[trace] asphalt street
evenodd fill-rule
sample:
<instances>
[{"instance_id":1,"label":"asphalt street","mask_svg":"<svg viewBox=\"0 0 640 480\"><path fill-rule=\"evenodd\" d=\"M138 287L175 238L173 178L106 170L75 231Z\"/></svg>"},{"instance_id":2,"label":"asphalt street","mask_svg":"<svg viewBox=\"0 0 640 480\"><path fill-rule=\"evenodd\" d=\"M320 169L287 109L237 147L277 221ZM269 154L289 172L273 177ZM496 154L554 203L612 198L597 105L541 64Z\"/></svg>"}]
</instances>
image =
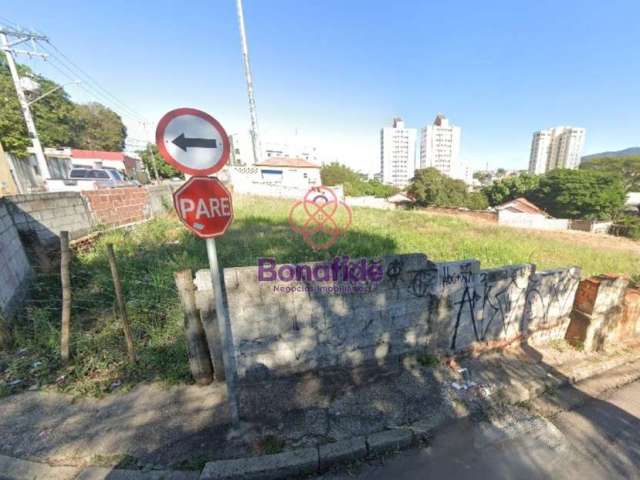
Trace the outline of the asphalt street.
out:
<instances>
[{"instance_id":1,"label":"asphalt street","mask_svg":"<svg viewBox=\"0 0 640 480\"><path fill-rule=\"evenodd\" d=\"M404 452L339 474L325 475L322 479L413 480L432 478L481 479L592 479L640 479L640 381L636 381L602 398L592 398L576 410L563 412L550 419L539 417L527 423L526 429L518 426L503 431L494 425L469 421L456 424L438 433L429 446Z\"/></svg>"}]
</instances>

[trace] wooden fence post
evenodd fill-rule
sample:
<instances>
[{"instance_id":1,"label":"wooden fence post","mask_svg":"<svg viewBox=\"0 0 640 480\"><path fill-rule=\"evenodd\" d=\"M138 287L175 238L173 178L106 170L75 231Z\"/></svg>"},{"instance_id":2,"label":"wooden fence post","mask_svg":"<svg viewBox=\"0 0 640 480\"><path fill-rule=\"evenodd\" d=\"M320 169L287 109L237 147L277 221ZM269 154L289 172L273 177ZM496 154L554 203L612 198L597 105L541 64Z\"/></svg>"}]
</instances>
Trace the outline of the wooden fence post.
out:
<instances>
[{"instance_id":1,"label":"wooden fence post","mask_svg":"<svg viewBox=\"0 0 640 480\"><path fill-rule=\"evenodd\" d=\"M60 263L61 275L62 299L61 330L61 359L63 364L67 364L70 357L70 337L71 309L71 297L72 293L71 288L70 271L69 267L70 263L71 255L69 244L69 231L60 231L60 238L61 259Z\"/></svg>"},{"instance_id":2,"label":"wooden fence post","mask_svg":"<svg viewBox=\"0 0 640 480\"><path fill-rule=\"evenodd\" d=\"M196 306L193 279L191 270L189 269L174 273L174 277L180 299L184 313L185 329L187 341L190 369L194 380L199 384L205 385L211 383L213 379L213 369L205 334Z\"/></svg>"},{"instance_id":3,"label":"wooden fence post","mask_svg":"<svg viewBox=\"0 0 640 480\"><path fill-rule=\"evenodd\" d=\"M107 251L116 297L119 315L122 321L124 334L126 342L128 358L131 363L136 362L136 355L132 335L125 302L120 278L118 273L114 249L112 244L106 244Z\"/></svg>"}]
</instances>

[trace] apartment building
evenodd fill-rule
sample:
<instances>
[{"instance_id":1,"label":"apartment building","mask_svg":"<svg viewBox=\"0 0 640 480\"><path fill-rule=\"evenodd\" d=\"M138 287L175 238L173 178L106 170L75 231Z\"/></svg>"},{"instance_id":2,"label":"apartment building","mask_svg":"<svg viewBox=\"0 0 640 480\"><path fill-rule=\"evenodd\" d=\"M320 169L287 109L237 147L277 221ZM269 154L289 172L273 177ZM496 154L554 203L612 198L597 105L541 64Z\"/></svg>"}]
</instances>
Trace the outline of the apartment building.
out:
<instances>
[{"instance_id":1,"label":"apartment building","mask_svg":"<svg viewBox=\"0 0 640 480\"><path fill-rule=\"evenodd\" d=\"M425 168L434 167L442 173L452 178L459 179L467 181L470 176L468 172L470 169L467 165L463 165L460 160L460 147L461 131L460 127L451 124L444 114L438 114L432 124L421 128L420 155L419 168Z\"/></svg>"},{"instance_id":2,"label":"apartment building","mask_svg":"<svg viewBox=\"0 0 640 480\"><path fill-rule=\"evenodd\" d=\"M573 169L578 168L582 154L585 138L585 129L583 128L561 126L538 131L533 133L530 155L529 168L529 173L534 174L542 174L554 169L561 168Z\"/></svg>"},{"instance_id":3,"label":"apartment building","mask_svg":"<svg viewBox=\"0 0 640 480\"><path fill-rule=\"evenodd\" d=\"M394 118L391 126L382 128L380 132L380 151L381 173L383 183L394 185L400 187L404 187L408 185L415 172L416 166L416 161L415 157L417 128L406 128L404 122L401 118Z\"/></svg>"}]
</instances>

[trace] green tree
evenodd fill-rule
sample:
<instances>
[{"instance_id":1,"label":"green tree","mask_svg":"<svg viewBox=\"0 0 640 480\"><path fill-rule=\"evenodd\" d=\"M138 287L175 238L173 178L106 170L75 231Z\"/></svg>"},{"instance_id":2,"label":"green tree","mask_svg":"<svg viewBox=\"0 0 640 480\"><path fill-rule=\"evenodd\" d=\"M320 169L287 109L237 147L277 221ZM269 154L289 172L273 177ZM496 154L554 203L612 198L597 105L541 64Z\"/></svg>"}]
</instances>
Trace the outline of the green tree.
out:
<instances>
[{"instance_id":1,"label":"green tree","mask_svg":"<svg viewBox=\"0 0 640 480\"><path fill-rule=\"evenodd\" d=\"M124 149L127 132L126 128L118 114L101 104L96 102L92 102L85 104L80 104L75 106L76 126L74 134L73 146L84 149L92 150L121 151Z\"/></svg>"},{"instance_id":2,"label":"green tree","mask_svg":"<svg viewBox=\"0 0 640 480\"><path fill-rule=\"evenodd\" d=\"M360 175L352 169L346 166L336 162L332 162L330 164L322 166L320 173L321 175L322 184L328 186L344 185L348 183L355 184L362 181Z\"/></svg>"},{"instance_id":3,"label":"green tree","mask_svg":"<svg viewBox=\"0 0 640 480\"><path fill-rule=\"evenodd\" d=\"M407 191L416 198L416 205L421 206L462 207L474 209L483 209L487 207L487 200L481 192L472 193L468 193L467 185L462 181L453 179L443 174L435 168L431 167L429 168L417 170L411 184Z\"/></svg>"},{"instance_id":4,"label":"green tree","mask_svg":"<svg viewBox=\"0 0 640 480\"><path fill-rule=\"evenodd\" d=\"M154 158L159 177L162 178L172 178L176 177L180 178L184 178L183 174L167 163L162 157L158 151L156 144L151 144L148 148L137 152L139 156L140 156L151 179L154 179L154 173L153 162L149 150L150 148Z\"/></svg>"},{"instance_id":5,"label":"green tree","mask_svg":"<svg viewBox=\"0 0 640 480\"><path fill-rule=\"evenodd\" d=\"M64 89L60 88L42 99L35 102L31 108L40 139L43 145L49 147L57 147L73 145L74 132L76 128L75 106ZM0 139L5 150L20 157L27 157L27 149L31 144L11 77L6 61L2 56L0 60ZM17 65L20 76L30 76L40 85L40 92L36 96L56 88L58 84L32 72L29 68L23 65Z\"/></svg>"},{"instance_id":6,"label":"green tree","mask_svg":"<svg viewBox=\"0 0 640 480\"><path fill-rule=\"evenodd\" d=\"M621 176L626 192L635 191L640 191L640 156L629 156L625 157L601 157L581 164L579 169L590 170L595 170L602 171Z\"/></svg>"},{"instance_id":7,"label":"green tree","mask_svg":"<svg viewBox=\"0 0 640 480\"><path fill-rule=\"evenodd\" d=\"M524 173L519 175L498 180L491 185L483 188L482 190L491 206L499 205L503 203L519 197L525 197L530 193L538 188L540 180L539 176Z\"/></svg>"},{"instance_id":8,"label":"green tree","mask_svg":"<svg viewBox=\"0 0 640 480\"><path fill-rule=\"evenodd\" d=\"M472 210L485 210L489 207L489 203L486 196L481 192L472 192L467 195L464 206Z\"/></svg>"},{"instance_id":9,"label":"green tree","mask_svg":"<svg viewBox=\"0 0 640 480\"><path fill-rule=\"evenodd\" d=\"M323 185L330 186L342 185L344 189L345 194L349 196L373 196L385 198L398 192L400 189L395 187L383 184L376 180L365 180L363 175L348 167L337 162L333 162L322 167L320 172Z\"/></svg>"},{"instance_id":10,"label":"green tree","mask_svg":"<svg viewBox=\"0 0 640 480\"><path fill-rule=\"evenodd\" d=\"M386 198L398 193L401 189L397 187L389 185L386 185L377 180L369 180L364 183L364 194L381 198Z\"/></svg>"},{"instance_id":11,"label":"green tree","mask_svg":"<svg viewBox=\"0 0 640 480\"><path fill-rule=\"evenodd\" d=\"M622 178L607 171L590 170L584 169L580 170L558 169L550 172L540 178L538 189L527 194L527 198L538 206L552 215L559 218L582 218L594 220L610 220L619 216L623 208L625 200L625 191Z\"/></svg>"}]
</instances>

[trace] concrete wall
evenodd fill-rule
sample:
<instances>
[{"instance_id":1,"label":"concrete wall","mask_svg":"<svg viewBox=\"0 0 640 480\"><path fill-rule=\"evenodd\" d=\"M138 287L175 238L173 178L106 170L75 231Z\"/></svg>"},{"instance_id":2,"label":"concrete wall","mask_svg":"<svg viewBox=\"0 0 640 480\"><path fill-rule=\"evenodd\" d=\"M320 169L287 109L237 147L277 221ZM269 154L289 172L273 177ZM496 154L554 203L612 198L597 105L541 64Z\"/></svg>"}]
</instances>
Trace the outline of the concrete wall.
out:
<instances>
[{"instance_id":1,"label":"concrete wall","mask_svg":"<svg viewBox=\"0 0 640 480\"><path fill-rule=\"evenodd\" d=\"M22 299L25 293L27 283L32 274L32 270L21 242L16 228L4 202L0 202L0 316L10 315L14 308Z\"/></svg>"},{"instance_id":2,"label":"concrete wall","mask_svg":"<svg viewBox=\"0 0 640 480\"><path fill-rule=\"evenodd\" d=\"M145 188L147 192L147 202L145 210L145 215L148 217L152 217L163 214L173 209L173 194L174 188L170 185L165 184L161 185L146 186ZM178 187L182 184L178 182Z\"/></svg>"},{"instance_id":3,"label":"concrete wall","mask_svg":"<svg viewBox=\"0 0 640 480\"><path fill-rule=\"evenodd\" d=\"M5 312L16 306L27 285L31 269L27 259L44 267L49 265L51 250L58 248L59 231L69 231L71 239L77 239L86 235L96 226L100 224L112 226L124 225L156 216L172 208L172 188L169 184L145 188L135 187L108 189L85 192L66 192L29 194L8 196L0 199L0 271L0 312Z\"/></svg>"},{"instance_id":4,"label":"concrete wall","mask_svg":"<svg viewBox=\"0 0 640 480\"><path fill-rule=\"evenodd\" d=\"M345 202L351 207L363 207L381 209L392 210L396 208L395 204L387 201L385 198L380 198L372 196L368 196L354 197L349 196L345 198Z\"/></svg>"},{"instance_id":5,"label":"concrete wall","mask_svg":"<svg viewBox=\"0 0 640 480\"><path fill-rule=\"evenodd\" d=\"M567 323L579 277L579 269L571 268L535 273L535 266L529 264L482 270L477 260L441 263L431 262L422 254L382 257L383 276L381 282L329 280L258 281L258 267L224 269L224 274L229 311L239 375L243 376L265 368L278 373L288 373L338 365L353 365L372 361L381 363L404 353L427 350L449 352L496 346ZM211 288L208 272L203 270L197 273L196 286L200 292ZM322 268L322 263L304 264L311 269Z\"/></svg>"},{"instance_id":6,"label":"concrete wall","mask_svg":"<svg viewBox=\"0 0 640 480\"><path fill-rule=\"evenodd\" d=\"M69 231L72 240L87 234L93 226L91 216L85 201L78 193L70 192L59 192L57 193L47 193L27 194L5 197L5 203L9 212L13 218L14 223L22 236L35 239L41 244L47 246L55 245L58 240L59 232L64 230Z\"/></svg>"},{"instance_id":7,"label":"concrete wall","mask_svg":"<svg viewBox=\"0 0 640 480\"><path fill-rule=\"evenodd\" d=\"M548 218L541 214L518 213L505 210L500 210L498 213L498 224L516 227L530 228L544 230L565 230L569 229L569 219L554 219Z\"/></svg>"},{"instance_id":8,"label":"concrete wall","mask_svg":"<svg viewBox=\"0 0 640 480\"><path fill-rule=\"evenodd\" d=\"M575 230L584 231L592 233L604 234L608 233L610 229L614 222L600 222L588 220L581 220L575 219L570 221L569 226L570 229Z\"/></svg>"}]
</instances>

